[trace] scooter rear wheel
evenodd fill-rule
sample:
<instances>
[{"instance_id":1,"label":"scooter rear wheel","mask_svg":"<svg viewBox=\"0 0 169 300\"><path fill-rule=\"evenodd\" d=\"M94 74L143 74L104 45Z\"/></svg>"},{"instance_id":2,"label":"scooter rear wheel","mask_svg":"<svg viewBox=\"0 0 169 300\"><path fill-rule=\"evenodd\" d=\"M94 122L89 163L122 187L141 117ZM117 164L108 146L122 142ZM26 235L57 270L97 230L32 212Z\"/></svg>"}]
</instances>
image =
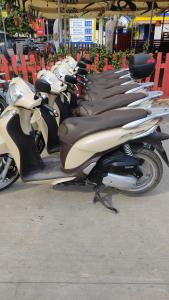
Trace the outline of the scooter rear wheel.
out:
<instances>
[{"instance_id":1,"label":"scooter rear wheel","mask_svg":"<svg viewBox=\"0 0 169 300\"><path fill-rule=\"evenodd\" d=\"M143 164L140 168L143 174L143 175L137 182L137 186L134 188L128 191L122 191L122 193L130 195L138 195L138 196L155 189L160 182L163 174L163 166L161 161L158 155L154 152L148 149L141 149L134 151L136 152L133 151L134 156L135 156L144 160Z\"/></svg>"}]
</instances>

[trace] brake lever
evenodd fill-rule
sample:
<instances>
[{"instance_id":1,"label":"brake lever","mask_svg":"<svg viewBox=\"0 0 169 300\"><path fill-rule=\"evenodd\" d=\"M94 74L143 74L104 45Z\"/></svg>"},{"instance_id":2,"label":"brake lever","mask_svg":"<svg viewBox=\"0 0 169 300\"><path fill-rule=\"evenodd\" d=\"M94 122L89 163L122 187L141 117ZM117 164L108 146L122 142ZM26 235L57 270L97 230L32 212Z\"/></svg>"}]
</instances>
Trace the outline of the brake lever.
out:
<instances>
[{"instance_id":1,"label":"brake lever","mask_svg":"<svg viewBox=\"0 0 169 300\"><path fill-rule=\"evenodd\" d=\"M67 99L69 102L69 97L66 93L62 92L61 94L63 94Z\"/></svg>"},{"instance_id":2,"label":"brake lever","mask_svg":"<svg viewBox=\"0 0 169 300\"><path fill-rule=\"evenodd\" d=\"M77 76L81 78L86 82L90 81L85 77L85 76L77 74L79 75Z\"/></svg>"},{"instance_id":3,"label":"brake lever","mask_svg":"<svg viewBox=\"0 0 169 300\"><path fill-rule=\"evenodd\" d=\"M77 79L78 83L82 86L85 87L86 85L87 84L81 81L82 80Z\"/></svg>"}]
</instances>

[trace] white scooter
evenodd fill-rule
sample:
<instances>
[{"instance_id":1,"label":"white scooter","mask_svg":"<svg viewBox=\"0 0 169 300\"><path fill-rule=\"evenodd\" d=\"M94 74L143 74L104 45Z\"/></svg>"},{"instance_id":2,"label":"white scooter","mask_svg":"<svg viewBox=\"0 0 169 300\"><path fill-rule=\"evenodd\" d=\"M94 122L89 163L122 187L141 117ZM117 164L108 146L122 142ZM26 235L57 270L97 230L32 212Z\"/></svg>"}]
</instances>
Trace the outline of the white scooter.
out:
<instances>
[{"instance_id":1,"label":"white scooter","mask_svg":"<svg viewBox=\"0 0 169 300\"><path fill-rule=\"evenodd\" d=\"M152 150L157 149L158 153L162 156L168 165L168 160L162 145L161 141L169 138L169 136L155 130L165 117L169 116L169 109L152 109L148 111L142 109L120 110L110 111L98 116L75 118L68 118L60 125L59 132L59 137L62 144L60 155L60 159L49 157L42 159L39 153L37 153L35 142L30 133L31 129L30 125L31 111L32 113L42 104L42 98L36 96L27 89L23 91L17 82L10 83L8 94L8 100L10 104L1 115L0 120L0 156L1 158L0 171L1 176L0 185L1 190L6 188L16 180L15 175L5 176L6 180L2 181L5 173L11 172L11 162L14 160L20 175L24 182L43 182L50 181L54 185L60 183L85 184L91 184L96 188L95 201L100 201L107 207L114 210L113 205L99 195L101 186L114 188L132 194L141 194L155 188L161 180L162 174L162 163L159 155ZM50 93L50 84L42 83L46 93Z\"/></svg>"}]
</instances>

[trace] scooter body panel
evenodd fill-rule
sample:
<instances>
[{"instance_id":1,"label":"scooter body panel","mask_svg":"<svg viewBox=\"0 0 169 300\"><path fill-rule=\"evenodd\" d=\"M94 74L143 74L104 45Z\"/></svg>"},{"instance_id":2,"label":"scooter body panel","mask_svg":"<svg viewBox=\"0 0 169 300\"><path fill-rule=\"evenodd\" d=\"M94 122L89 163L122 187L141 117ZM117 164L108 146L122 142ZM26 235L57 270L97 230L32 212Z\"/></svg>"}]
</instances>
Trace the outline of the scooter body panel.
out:
<instances>
[{"instance_id":1,"label":"scooter body panel","mask_svg":"<svg viewBox=\"0 0 169 300\"><path fill-rule=\"evenodd\" d=\"M0 155L1 155L5 154L9 152L9 150L6 143L4 139L0 136Z\"/></svg>"},{"instance_id":2,"label":"scooter body panel","mask_svg":"<svg viewBox=\"0 0 169 300\"><path fill-rule=\"evenodd\" d=\"M45 145L47 145L48 141L48 127L44 119L45 118L42 118L41 112L39 108L36 108L33 113L31 120L31 124L34 130L41 132L44 140L45 141Z\"/></svg>"},{"instance_id":3,"label":"scooter body panel","mask_svg":"<svg viewBox=\"0 0 169 300\"><path fill-rule=\"evenodd\" d=\"M10 107L6 107L8 108L3 112L3 114L0 119L0 141L1 139L0 148L0 154L3 154L10 153L14 159L17 166L18 170L20 170L20 154L18 149L14 141L10 135L8 131L8 125L14 116L18 115L18 111L13 109L10 109ZM15 128L14 129L15 131Z\"/></svg>"},{"instance_id":4,"label":"scooter body panel","mask_svg":"<svg viewBox=\"0 0 169 300\"><path fill-rule=\"evenodd\" d=\"M72 146L67 148L67 153L61 153L61 158L64 165L64 170L69 170L74 169L80 166L88 160L94 156L99 153L104 152L117 147L122 144L130 140L137 138L137 134L138 135L149 130L156 124L157 120L151 120L135 128L127 130L122 128L116 128L114 129L101 131L87 136L75 142ZM62 159L64 154L66 160ZM64 145L63 148L64 150Z\"/></svg>"}]
</instances>

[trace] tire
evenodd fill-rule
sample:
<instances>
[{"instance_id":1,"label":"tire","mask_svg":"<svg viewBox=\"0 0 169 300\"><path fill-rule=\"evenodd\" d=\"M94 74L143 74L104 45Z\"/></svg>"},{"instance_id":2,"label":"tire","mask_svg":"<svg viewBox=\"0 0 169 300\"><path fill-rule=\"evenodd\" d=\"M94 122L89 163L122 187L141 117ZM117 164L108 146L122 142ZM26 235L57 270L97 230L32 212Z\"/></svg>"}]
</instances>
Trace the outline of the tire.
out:
<instances>
[{"instance_id":1,"label":"tire","mask_svg":"<svg viewBox=\"0 0 169 300\"><path fill-rule=\"evenodd\" d=\"M19 174L16 166L14 160L12 160L10 167L10 168L7 173L6 177L4 181L1 180L1 177L0 180L0 192L8 188L15 182L16 182L19 177ZM7 159L8 155L6 154L0 157L0 176L2 171L3 171L3 167L5 166L5 162Z\"/></svg>"},{"instance_id":2,"label":"tire","mask_svg":"<svg viewBox=\"0 0 169 300\"><path fill-rule=\"evenodd\" d=\"M1 97L0 98L0 116L2 113L8 105L5 100Z\"/></svg>"},{"instance_id":3,"label":"tire","mask_svg":"<svg viewBox=\"0 0 169 300\"><path fill-rule=\"evenodd\" d=\"M161 161L158 155L154 152L148 149L145 149L143 148L132 152L134 155L135 156L143 159L144 161L143 165L140 167L142 170L142 172L145 167L145 164L148 164L150 168L151 174L152 174L151 178L147 179L147 182L142 182L142 185L141 182L144 177L142 177L139 179L140 180L140 184L139 185L139 181L137 187L132 189L128 191L122 191L122 193L133 196L138 195L138 196L143 194L147 192L149 192L153 190L157 187L161 180L163 173L163 166Z\"/></svg>"},{"instance_id":4,"label":"tire","mask_svg":"<svg viewBox=\"0 0 169 300\"><path fill-rule=\"evenodd\" d=\"M36 147L39 154L40 152L40 155L43 151L45 147L45 143L43 137L41 133L39 134L36 130L35 133L35 139Z\"/></svg>"}]
</instances>

